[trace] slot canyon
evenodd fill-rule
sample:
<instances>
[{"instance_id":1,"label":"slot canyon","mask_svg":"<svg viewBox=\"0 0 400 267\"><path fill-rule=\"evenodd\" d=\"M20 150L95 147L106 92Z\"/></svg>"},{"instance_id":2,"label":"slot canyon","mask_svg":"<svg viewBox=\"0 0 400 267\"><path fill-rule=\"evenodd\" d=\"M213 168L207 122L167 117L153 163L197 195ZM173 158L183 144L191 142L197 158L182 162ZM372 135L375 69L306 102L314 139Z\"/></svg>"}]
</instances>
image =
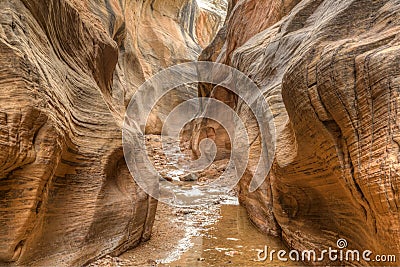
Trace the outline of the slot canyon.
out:
<instances>
[{"instance_id":1,"label":"slot canyon","mask_svg":"<svg viewBox=\"0 0 400 267\"><path fill-rule=\"evenodd\" d=\"M400 1L396 0L0 0L0 266L348 266L400 266L400 137L400 71ZM153 182L157 185L150 191L145 185ZM162 86L173 87L165 95ZM334 258L330 253L332 249L340 252ZM231 187L216 182L227 180ZM176 80L186 81L175 87Z\"/></svg>"}]
</instances>

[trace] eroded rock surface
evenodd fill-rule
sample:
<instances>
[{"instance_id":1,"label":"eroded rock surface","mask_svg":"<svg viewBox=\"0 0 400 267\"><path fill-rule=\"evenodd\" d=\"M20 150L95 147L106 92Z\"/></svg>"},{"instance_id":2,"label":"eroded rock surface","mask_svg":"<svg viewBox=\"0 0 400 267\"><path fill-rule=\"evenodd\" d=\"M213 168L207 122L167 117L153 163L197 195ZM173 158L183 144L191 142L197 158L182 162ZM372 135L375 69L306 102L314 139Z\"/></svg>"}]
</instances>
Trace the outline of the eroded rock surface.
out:
<instances>
[{"instance_id":1,"label":"eroded rock surface","mask_svg":"<svg viewBox=\"0 0 400 267\"><path fill-rule=\"evenodd\" d=\"M253 160L260 152L260 138L251 144L251 158L245 175L239 185L241 202L247 207L250 217L262 231L282 236L289 246L298 250L309 249L321 250L330 246L335 248L338 238L346 238L350 249L371 250L375 254L400 254L400 221L398 115L400 75L399 55L400 5L399 1L381 0L376 1L362 0L331 1L327 0L277 1L270 0L258 1L246 0L234 4L226 24L212 44L203 53L199 59L221 62L234 66L254 80L263 92L271 107L277 132L276 154L272 170L261 187L253 193L249 193L249 184L257 161ZM250 115L242 113L240 100L228 90L208 85L200 85L200 95L214 97L230 105L246 121L249 133L257 132L257 125ZM199 142L209 132L218 132L221 127L205 120L197 126L192 144L196 155ZM217 144L227 142L227 136L215 135ZM351 264L372 264L362 261Z\"/></svg>"},{"instance_id":2,"label":"eroded rock surface","mask_svg":"<svg viewBox=\"0 0 400 267\"><path fill-rule=\"evenodd\" d=\"M181 0L161 1L121 1L35 0L12 0L0 2L0 191L0 264L78 266L109 253L118 254L150 237L157 202L148 197L134 182L124 161L121 142L121 127L126 105L137 88L144 80L156 72L170 65L195 59L201 49L196 32L196 20L206 20L205 11L200 9L194 1ZM200 37L204 45L210 38L217 26L213 26ZM164 104L168 109L180 100Z\"/></svg>"}]
</instances>

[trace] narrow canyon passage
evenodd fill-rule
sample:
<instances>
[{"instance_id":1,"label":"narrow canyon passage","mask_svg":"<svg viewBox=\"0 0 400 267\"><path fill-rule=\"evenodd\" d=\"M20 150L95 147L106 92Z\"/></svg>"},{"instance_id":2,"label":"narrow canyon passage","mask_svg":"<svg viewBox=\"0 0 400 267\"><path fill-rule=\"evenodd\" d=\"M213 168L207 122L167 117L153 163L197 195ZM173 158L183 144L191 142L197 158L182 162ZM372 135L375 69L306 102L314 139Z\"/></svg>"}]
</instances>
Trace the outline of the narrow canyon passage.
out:
<instances>
[{"instance_id":1,"label":"narrow canyon passage","mask_svg":"<svg viewBox=\"0 0 400 267\"><path fill-rule=\"evenodd\" d=\"M0 0L0 266L10 267L143 266L278 266L310 265L315 266L400 266L400 0Z\"/></svg>"}]
</instances>

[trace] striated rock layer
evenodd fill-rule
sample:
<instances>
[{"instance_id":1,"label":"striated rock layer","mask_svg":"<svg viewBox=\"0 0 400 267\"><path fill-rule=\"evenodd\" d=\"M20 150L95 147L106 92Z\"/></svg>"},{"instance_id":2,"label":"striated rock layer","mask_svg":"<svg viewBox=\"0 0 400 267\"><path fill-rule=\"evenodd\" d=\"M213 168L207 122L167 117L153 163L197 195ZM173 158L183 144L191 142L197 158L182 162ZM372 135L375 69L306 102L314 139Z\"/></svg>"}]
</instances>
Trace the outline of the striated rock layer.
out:
<instances>
[{"instance_id":1,"label":"striated rock layer","mask_svg":"<svg viewBox=\"0 0 400 267\"><path fill-rule=\"evenodd\" d=\"M266 0L260 1L247 0L233 3L227 22L214 41L201 55L200 59L220 62L236 67L255 81L263 92L272 109L277 133L276 152L273 167L262 186L254 192L249 193L249 185L260 149L260 143L268 141L259 139L251 144L251 158L246 172L239 185L241 203L245 205L251 218L259 228L266 232L281 236L291 248L321 250L330 246L336 248L336 242L340 237L347 240L349 249L370 250L375 254L400 254L400 186L399 129L400 49L400 2L388 0L343 0L339 1L319 0L285 1ZM256 136L257 126L252 117L242 113L241 102L229 90L202 84L199 88L199 95L214 97L230 105L246 120L249 132ZM192 143L196 155L199 142L209 132L218 132L220 127L205 120L197 126ZM217 147L225 147L218 142L227 142L226 137L217 137ZM372 264L361 260L352 264Z\"/></svg>"},{"instance_id":2,"label":"striated rock layer","mask_svg":"<svg viewBox=\"0 0 400 267\"><path fill-rule=\"evenodd\" d=\"M124 161L121 142L121 126L126 105L134 92L145 79L165 67L197 58L200 48L196 31L197 19L206 24L207 17L206 12L198 7L195 1L179 0L164 1L158 0L133 1L27 0L0 1L0 235L0 264L77 266L109 253L117 254L149 238L156 208L156 201L148 197L134 182ZM202 45L218 30L215 14L210 14L211 25L208 32L202 32ZM173 101L159 108L171 108Z\"/></svg>"}]
</instances>

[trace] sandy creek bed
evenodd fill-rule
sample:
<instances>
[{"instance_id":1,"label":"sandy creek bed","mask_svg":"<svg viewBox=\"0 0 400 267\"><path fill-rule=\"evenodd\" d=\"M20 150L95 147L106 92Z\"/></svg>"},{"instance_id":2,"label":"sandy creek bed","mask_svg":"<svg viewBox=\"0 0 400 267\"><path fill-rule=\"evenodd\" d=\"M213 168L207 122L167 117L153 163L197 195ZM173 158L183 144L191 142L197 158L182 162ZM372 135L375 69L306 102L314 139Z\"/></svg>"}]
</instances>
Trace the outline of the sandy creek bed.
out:
<instances>
[{"instance_id":1,"label":"sandy creek bed","mask_svg":"<svg viewBox=\"0 0 400 267\"><path fill-rule=\"evenodd\" d=\"M277 238L264 235L255 228L249 220L245 209L239 205L234 192L227 193L221 188L216 188L202 197L208 199L207 203L191 206L182 205L178 207L159 202L151 239L135 248L126 252L118 257L107 256L91 264L90 266L232 266L283 266L286 262L261 262L257 260L258 251L263 250L266 245L271 249L285 249L284 244ZM180 182L179 177L186 175L173 168L174 164L188 156L176 150L172 141L167 145L171 146L163 149L167 152L162 154L162 146L160 138L156 136L149 136L147 141L149 145L149 153L157 170L174 183L180 185L182 189L177 192L185 200L191 201L198 198L198 187L222 173L227 162L219 162L211 166L206 170L197 174L199 181L185 182ZM166 181L161 182L167 189L170 183ZM286 265L293 267L294 263L286 263Z\"/></svg>"}]
</instances>

